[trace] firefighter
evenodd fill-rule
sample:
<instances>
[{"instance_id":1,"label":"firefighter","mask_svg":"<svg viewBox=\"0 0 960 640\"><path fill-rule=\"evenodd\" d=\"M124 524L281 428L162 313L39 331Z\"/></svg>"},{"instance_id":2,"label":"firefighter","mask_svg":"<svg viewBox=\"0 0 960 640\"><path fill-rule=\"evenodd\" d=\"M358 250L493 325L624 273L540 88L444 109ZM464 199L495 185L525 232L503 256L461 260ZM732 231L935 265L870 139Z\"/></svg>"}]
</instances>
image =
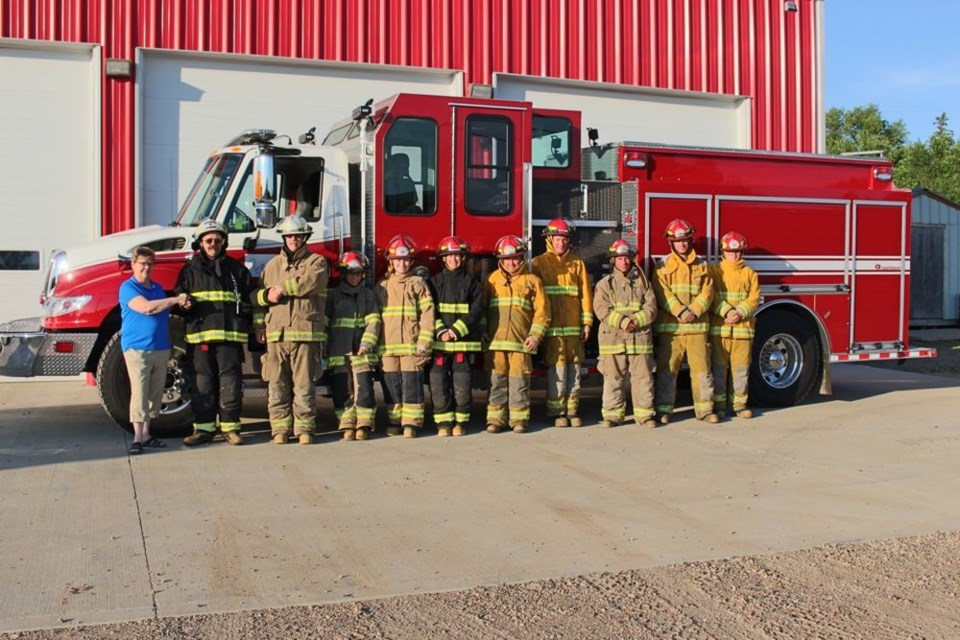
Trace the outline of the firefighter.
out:
<instances>
[{"instance_id":1,"label":"firefighter","mask_svg":"<svg viewBox=\"0 0 960 640\"><path fill-rule=\"evenodd\" d=\"M601 279L594 293L593 308L599 321L598 340L600 355L598 369L603 376L602 425L608 427L623 423L626 411L624 388L628 376L630 381L634 420L646 427L657 427L654 415L654 364L652 327L658 309L652 285L636 263L637 252L627 241L618 238L607 250L613 268L612 273Z\"/></svg>"},{"instance_id":2,"label":"firefighter","mask_svg":"<svg viewBox=\"0 0 960 640\"><path fill-rule=\"evenodd\" d=\"M743 260L743 253L749 247L745 236L732 230L721 238L722 260L710 266L717 294L712 307L710 333L712 366L714 386L713 404L715 413L722 419L731 410L738 418L747 419L752 418L752 411L747 407L748 391L748 379L756 321L754 315L759 303L760 293L757 273Z\"/></svg>"},{"instance_id":3,"label":"firefighter","mask_svg":"<svg viewBox=\"0 0 960 640\"><path fill-rule=\"evenodd\" d=\"M403 435L408 438L415 437L424 420L423 369L429 363L433 342L433 330L435 319L434 305L426 281L412 272L413 261L418 247L408 235L396 235L388 244L385 252L389 263L387 276L377 285L377 296L381 306L382 320L380 351L382 364L385 399L388 405L388 435Z\"/></svg>"},{"instance_id":4,"label":"firefighter","mask_svg":"<svg viewBox=\"0 0 960 640\"><path fill-rule=\"evenodd\" d=\"M551 307L551 323L544 338L541 353L547 372L547 416L555 419L554 424L558 427L582 427L582 420L578 415L581 380L580 367L584 357L584 343L589 339L593 322L592 290L585 263L570 250L572 226L560 217L548 222L543 232L546 242L546 251L532 260L532 272L541 279Z\"/></svg>"},{"instance_id":5,"label":"firefighter","mask_svg":"<svg viewBox=\"0 0 960 640\"><path fill-rule=\"evenodd\" d=\"M374 428L376 407L373 385L374 372L377 362L377 349L381 328L381 318L379 304L374 291L363 283L368 263L362 254L351 251L341 254L338 263L342 279L339 286L331 291L327 298L328 354L328 365L332 373L331 380L333 401L343 440L367 440Z\"/></svg>"},{"instance_id":6,"label":"firefighter","mask_svg":"<svg viewBox=\"0 0 960 640\"><path fill-rule=\"evenodd\" d=\"M480 324L483 312L480 281L466 270L466 261L470 253L470 246L458 236L448 236L439 242L437 256L443 261L443 269L432 277L429 283L437 312L435 324L433 348L433 361L429 378L434 417L439 436L459 436L465 433L469 420L472 401L472 355L480 351Z\"/></svg>"},{"instance_id":7,"label":"firefighter","mask_svg":"<svg viewBox=\"0 0 960 640\"><path fill-rule=\"evenodd\" d=\"M292 432L302 445L312 444L315 429L316 411L315 381L321 374L320 362L321 348L326 339L325 300L329 275L326 259L310 251L306 244L313 230L302 216L294 214L284 218L276 228L283 241L279 254L266 263L262 276L262 288L258 290L256 301L265 311L265 330L258 329L258 341L267 343L267 352L262 361L262 377L268 384L268 410L273 444L286 444Z\"/></svg>"},{"instance_id":8,"label":"firefighter","mask_svg":"<svg viewBox=\"0 0 960 640\"><path fill-rule=\"evenodd\" d=\"M720 421L713 411L713 382L710 367L708 335L710 306L714 295L714 287L708 264L692 249L696 230L687 220L675 219L666 226L665 235L671 247L670 255L658 263L654 285L659 309L653 332L657 333L656 356L656 407L661 424L668 424L674 408L676 389L676 378L685 356L690 370L695 416L712 425Z\"/></svg>"},{"instance_id":9,"label":"firefighter","mask_svg":"<svg viewBox=\"0 0 960 640\"><path fill-rule=\"evenodd\" d=\"M495 254L500 267L490 275L485 283L484 297L488 302L487 316L488 348L486 364L491 376L487 418L487 432L498 433L508 425L516 432L521 433L527 430L530 418L529 386L532 367L532 355L537 349L550 323L550 307L540 278L528 272L524 259L525 245L518 236L508 235L500 238L495 245Z\"/></svg>"},{"instance_id":10,"label":"firefighter","mask_svg":"<svg viewBox=\"0 0 960 640\"><path fill-rule=\"evenodd\" d=\"M249 338L249 307L256 293L249 271L242 263L227 255L228 233L221 223L211 218L200 222L194 233L193 249L198 252L180 270L176 287L177 294L188 294L189 302L185 306L187 361L193 379L191 401L194 413L194 432L183 441L188 447L212 442L218 427L227 441L234 445L242 445L240 417L242 398L242 366L244 358L243 345Z\"/></svg>"}]
</instances>

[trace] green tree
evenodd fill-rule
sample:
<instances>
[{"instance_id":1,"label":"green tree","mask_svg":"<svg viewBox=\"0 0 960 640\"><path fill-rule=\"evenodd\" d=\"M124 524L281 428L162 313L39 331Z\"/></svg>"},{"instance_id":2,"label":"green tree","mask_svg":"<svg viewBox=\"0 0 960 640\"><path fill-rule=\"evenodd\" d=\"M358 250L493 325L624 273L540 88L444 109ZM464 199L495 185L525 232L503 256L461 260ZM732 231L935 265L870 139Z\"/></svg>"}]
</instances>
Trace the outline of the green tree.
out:
<instances>
[{"instance_id":1,"label":"green tree","mask_svg":"<svg viewBox=\"0 0 960 640\"><path fill-rule=\"evenodd\" d=\"M907 127L902 120L890 122L883 118L879 108L875 103L864 107L856 107L850 110L831 108L826 115L826 143L827 151L832 154L851 153L864 153L878 151L895 162L902 156L908 134Z\"/></svg>"},{"instance_id":2,"label":"green tree","mask_svg":"<svg viewBox=\"0 0 960 640\"><path fill-rule=\"evenodd\" d=\"M954 138L954 133L950 128L947 113L942 113L935 121L935 130L926 142L917 141L907 146L895 169L895 183L902 188L926 188L954 202L960 202L960 141Z\"/></svg>"}]
</instances>

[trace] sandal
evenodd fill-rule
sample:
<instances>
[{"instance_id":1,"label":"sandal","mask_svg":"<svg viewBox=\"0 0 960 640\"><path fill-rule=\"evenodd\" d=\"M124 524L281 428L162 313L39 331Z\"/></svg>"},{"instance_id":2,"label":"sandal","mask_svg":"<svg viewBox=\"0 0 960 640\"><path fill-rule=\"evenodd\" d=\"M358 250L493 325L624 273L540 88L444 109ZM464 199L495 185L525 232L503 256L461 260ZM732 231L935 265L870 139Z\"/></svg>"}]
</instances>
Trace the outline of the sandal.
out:
<instances>
[{"instance_id":1,"label":"sandal","mask_svg":"<svg viewBox=\"0 0 960 640\"><path fill-rule=\"evenodd\" d=\"M168 445L162 440L154 437L150 437L152 438L142 443L144 447L157 448L164 448Z\"/></svg>"},{"instance_id":2,"label":"sandal","mask_svg":"<svg viewBox=\"0 0 960 640\"><path fill-rule=\"evenodd\" d=\"M130 446L128 452L131 455L137 455L142 454L143 450L143 444L139 442L133 442Z\"/></svg>"}]
</instances>

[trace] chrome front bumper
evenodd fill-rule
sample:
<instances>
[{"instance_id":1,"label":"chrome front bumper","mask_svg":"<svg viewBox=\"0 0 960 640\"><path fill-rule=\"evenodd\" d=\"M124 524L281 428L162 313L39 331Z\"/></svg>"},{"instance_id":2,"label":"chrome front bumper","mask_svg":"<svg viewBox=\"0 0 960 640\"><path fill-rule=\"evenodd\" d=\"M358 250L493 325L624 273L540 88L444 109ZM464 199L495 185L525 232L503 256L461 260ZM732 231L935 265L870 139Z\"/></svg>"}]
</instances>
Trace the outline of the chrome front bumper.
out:
<instances>
[{"instance_id":1,"label":"chrome front bumper","mask_svg":"<svg viewBox=\"0 0 960 640\"><path fill-rule=\"evenodd\" d=\"M97 339L97 333L48 333L43 329L40 317L16 320L0 325L0 376L21 377L48 376L69 376L81 374ZM68 343L72 345L68 351L63 348Z\"/></svg>"}]
</instances>

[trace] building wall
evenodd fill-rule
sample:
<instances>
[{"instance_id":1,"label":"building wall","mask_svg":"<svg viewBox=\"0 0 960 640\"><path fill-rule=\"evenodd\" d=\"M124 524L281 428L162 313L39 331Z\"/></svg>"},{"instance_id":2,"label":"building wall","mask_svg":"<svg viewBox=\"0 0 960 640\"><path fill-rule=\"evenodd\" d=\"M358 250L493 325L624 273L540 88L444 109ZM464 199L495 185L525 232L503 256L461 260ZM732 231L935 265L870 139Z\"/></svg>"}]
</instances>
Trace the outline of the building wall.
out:
<instances>
[{"instance_id":1,"label":"building wall","mask_svg":"<svg viewBox=\"0 0 960 640\"><path fill-rule=\"evenodd\" d=\"M955 325L960 318L960 205L952 203L925 190L915 190L912 205L912 226L935 226L943 228L943 313L942 320Z\"/></svg>"},{"instance_id":2,"label":"building wall","mask_svg":"<svg viewBox=\"0 0 960 640\"><path fill-rule=\"evenodd\" d=\"M0 5L0 37L94 43L103 46L102 59L134 60L137 48L159 48L456 69L464 71L466 84L489 84L497 72L746 96L752 101L751 141L756 149L815 152L823 149L822 58L822 0L796 0L797 11L787 11L784 0L357 0L5 0ZM134 217L134 79L105 78L103 84L103 169L102 228L106 233L131 227Z\"/></svg>"}]
</instances>

